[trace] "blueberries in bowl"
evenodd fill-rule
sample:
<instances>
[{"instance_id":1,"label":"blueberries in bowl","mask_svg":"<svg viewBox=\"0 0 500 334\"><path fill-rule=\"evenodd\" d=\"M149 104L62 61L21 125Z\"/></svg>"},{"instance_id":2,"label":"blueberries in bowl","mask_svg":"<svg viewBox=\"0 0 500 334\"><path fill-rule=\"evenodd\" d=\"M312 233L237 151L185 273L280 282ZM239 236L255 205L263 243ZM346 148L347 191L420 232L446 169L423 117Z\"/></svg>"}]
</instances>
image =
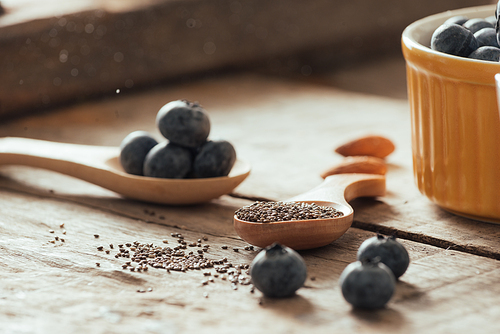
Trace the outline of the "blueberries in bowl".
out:
<instances>
[{"instance_id":1,"label":"blueberries in bowl","mask_svg":"<svg viewBox=\"0 0 500 334\"><path fill-rule=\"evenodd\" d=\"M193 148L199 147L207 140L210 130L210 123L209 118L206 112L198 103L194 103L184 100L176 100L168 103L161 108L156 117L156 123L162 135L171 142L183 146Z\"/></svg>"},{"instance_id":2,"label":"blueberries in bowl","mask_svg":"<svg viewBox=\"0 0 500 334\"><path fill-rule=\"evenodd\" d=\"M500 37L498 20L500 19L498 13L500 10L500 2L498 2L495 13L486 18L475 18L469 19L465 16L455 16L450 18L435 30L432 36L430 45L431 49L452 55L485 61L499 62L499 58L495 49L500 49ZM484 47L489 47L486 49L477 50Z\"/></svg>"},{"instance_id":3,"label":"blueberries in bowl","mask_svg":"<svg viewBox=\"0 0 500 334\"><path fill-rule=\"evenodd\" d=\"M307 269L303 258L291 248L275 243L263 250L255 257L250 266L250 273L254 286L266 296L273 298L280 298L293 296L298 289L303 286L307 276Z\"/></svg>"},{"instance_id":4,"label":"blueberries in bowl","mask_svg":"<svg viewBox=\"0 0 500 334\"><path fill-rule=\"evenodd\" d=\"M340 277L339 282L341 288L342 294L346 300L356 308L369 309L376 309L383 308L391 298L395 291L396 284L396 280L390 269L385 265L377 261L379 259L371 259L369 260L357 261L350 264L345 268Z\"/></svg>"},{"instance_id":5,"label":"blueberries in bowl","mask_svg":"<svg viewBox=\"0 0 500 334\"><path fill-rule=\"evenodd\" d=\"M191 170L192 162L192 155L190 150L184 147L165 141L152 148L146 156L144 163L144 176L163 178L174 178L176 179L185 178Z\"/></svg>"},{"instance_id":6,"label":"blueberries in bowl","mask_svg":"<svg viewBox=\"0 0 500 334\"><path fill-rule=\"evenodd\" d=\"M462 26L455 24L443 24L434 31L431 40L431 48L434 50L449 54L463 57L467 57L478 48L478 43L472 32Z\"/></svg>"},{"instance_id":7,"label":"blueberries in bowl","mask_svg":"<svg viewBox=\"0 0 500 334\"><path fill-rule=\"evenodd\" d=\"M125 171L130 174L139 175L143 175L143 166L146 155L157 143L156 139L153 138L152 135L144 131L134 131L125 137L120 144L120 162Z\"/></svg>"},{"instance_id":8,"label":"blueberries in bowl","mask_svg":"<svg viewBox=\"0 0 500 334\"><path fill-rule=\"evenodd\" d=\"M194 176L200 178L227 176L232 168L236 160L236 152L233 146L227 141L222 140L220 141L209 141L202 146L201 147L194 160L193 169Z\"/></svg>"}]
</instances>

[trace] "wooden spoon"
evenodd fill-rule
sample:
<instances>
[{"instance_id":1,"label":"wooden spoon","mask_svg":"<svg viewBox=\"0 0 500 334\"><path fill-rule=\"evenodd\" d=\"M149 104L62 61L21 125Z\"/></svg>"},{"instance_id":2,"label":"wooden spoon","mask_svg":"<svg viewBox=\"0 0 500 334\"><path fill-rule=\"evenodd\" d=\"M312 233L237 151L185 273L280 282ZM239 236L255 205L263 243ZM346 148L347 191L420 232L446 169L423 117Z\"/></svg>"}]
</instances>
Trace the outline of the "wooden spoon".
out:
<instances>
[{"instance_id":1,"label":"wooden spoon","mask_svg":"<svg viewBox=\"0 0 500 334\"><path fill-rule=\"evenodd\" d=\"M351 225L353 220L353 209L347 202L358 197L368 197L383 196L385 192L385 179L384 175L364 174L339 174L327 177L324 182L317 187L303 194L287 200L287 202L298 202L315 203L322 206L331 206L344 213L342 217L325 219L317 219L262 223L257 223L240 220L234 215L234 227L238 235L247 242L258 247L265 247L275 242L280 243L296 250L309 249L324 246L329 244L344 234Z\"/></svg>"},{"instance_id":2,"label":"wooden spoon","mask_svg":"<svg viewBox=\"0 0 500 334\"><path fill-rule=\"evenodd\" d=\"M0 139L0 165L21 165L41 168L72 176L100 186L113 191L125 197L142 201L166 204L192 204L204 202L230 192L244 180L250 174L250 165L238 160L227 177L221 177L197 179L168 179L139 176L126 173L121 166L119 160L119 147L96 146L51 142L47 141L23 138L6 137Z\"/></svg>"}]
</instances>

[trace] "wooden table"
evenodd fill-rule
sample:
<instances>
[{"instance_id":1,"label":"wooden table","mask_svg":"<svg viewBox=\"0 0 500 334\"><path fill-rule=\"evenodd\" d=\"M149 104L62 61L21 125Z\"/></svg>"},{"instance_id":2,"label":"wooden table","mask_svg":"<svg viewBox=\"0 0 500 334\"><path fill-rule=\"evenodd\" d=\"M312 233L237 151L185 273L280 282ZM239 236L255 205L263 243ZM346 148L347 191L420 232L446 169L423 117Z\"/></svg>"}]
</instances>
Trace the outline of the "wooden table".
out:
<instances>
[{"instance_id":1,"label":"wooden table","mask_svg":"<svg viewBox=\"0 0 500 334\"><path fill-rule=\"evenodd\" d=\"M126 134L137 129L150 131L159 136L154 124L156 112L166 102L182 98L200 101L210 114L212 125L211 137L227 139L233 143L240 158L252 164L252 174L234 192L205 204L187 207L156 205L126 200L107 190L60 174L26 167L5 166L0 169L0 322L0 333L264 333L498 333L500 329L500 275L499 226L458 217L441 210L418 192L412 180L409 109L405 94L403 61L397 57L296 82L249 72L206 78L187 84L177 84L80 104L3 122L0 126L0 136L16 136L82 144L117 145ZM344 236L326 247L300 252L308 266L308 280L293 298L270 300L249 285L234 285L211 269L176 271L152 268L144 273L121 268L127 258L116 257L119 244L138 242L162 246L174 246L179 242L172 234L181 233L189 243L205 237L202 243L211 245L205 257L211 259L227 258L232 265L249 265L259 249L245 250L246 243L237 236L232 227L233 211L258 199L282 200L310 189L321 182L320 172L341 159L332 149L347 141L368 134L379 134L392 139L398 149L388 157L387 196L374 199L357 199L352 202L355 212L354 224ZM347 265L355 260L357 247L376 232L397 236L410 252L411 265L397 284L396 293L385 309L370 312L355 310L343 299L338 284L339 275ZM392 80L380 80L379 72L391 75Z\"/></svg>"}]
</instances>

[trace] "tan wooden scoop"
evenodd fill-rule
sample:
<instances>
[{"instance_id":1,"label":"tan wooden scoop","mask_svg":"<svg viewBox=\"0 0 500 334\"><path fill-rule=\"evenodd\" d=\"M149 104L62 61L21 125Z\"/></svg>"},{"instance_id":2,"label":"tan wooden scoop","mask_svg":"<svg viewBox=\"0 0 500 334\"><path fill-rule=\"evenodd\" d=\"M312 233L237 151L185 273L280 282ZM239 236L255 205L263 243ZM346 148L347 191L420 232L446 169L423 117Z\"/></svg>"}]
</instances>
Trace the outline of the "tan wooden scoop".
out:
<instances>
[{"instance_id":1,"label":"tan wooden scoop","mask_svg":"<svg viewBox=\"0 0 500 334\"><path fill-rule=\"evenodd\" d=\"M340 174L327 177L324 182L317 187L305 193L290 199L286 202L298 202L315 203L322 206L331 206L344 213L343 217L324 219L317 219L262 223L257 223L240 220L234 215L234 227L238 235L247 242L258 247L265 247L275 242L280 243L296 250L300 250L321 247L329 244L344 234L351 225L353 220L353 208L347 203L356 197L368 197L383 196L385 192L385 176L369 174Z\"/></svg>"},{"instance_id":2,"label":"tan wooden scoop","mask_svg":"<svg viewBox=\"0 0 500 334\"><path fill-rule=\"evenodd\" d=\"M250 165L238 160L227 177L223 177L196 179L164 179L132 175L124 172L119 161L119 147L94 146L52 142L32 139L8 137L0 139L0 165L21 165L42 168L75 177L111 190L128 198L143 201L164 204L192 204L205 202L230 192L244 180L250 174Z\"/></svg>"}]
</instances>

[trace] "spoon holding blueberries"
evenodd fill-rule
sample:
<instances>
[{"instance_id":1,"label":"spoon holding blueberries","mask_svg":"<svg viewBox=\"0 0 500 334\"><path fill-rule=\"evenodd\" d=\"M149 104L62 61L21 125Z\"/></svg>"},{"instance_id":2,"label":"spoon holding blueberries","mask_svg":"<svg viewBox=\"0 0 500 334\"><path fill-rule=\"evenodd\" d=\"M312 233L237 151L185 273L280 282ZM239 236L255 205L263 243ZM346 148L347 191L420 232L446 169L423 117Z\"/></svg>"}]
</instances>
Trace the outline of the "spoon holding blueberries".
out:
<instances>
[{"instance_id":1,"label":"spoon holding blueberries","mask_svg":"<svg viewBox=\"0 0 500 334\"><path fill-rule=\"evenodd\" d=\"M207 113L197 104L182 100L168 103L158 112L156 123L166 140L158 142L152 135L144 131L135 131L126 136L119 147L83 145L13 137L0 138L0 165L22 165L46 169L75 177L113 191L127 198L149 202L174 205L202 203L230 192L242 182L250 174L250 166L237 158L235 148L226 140L214 141L208 139L210 124Z\"/></svg>"}]
</instances>

